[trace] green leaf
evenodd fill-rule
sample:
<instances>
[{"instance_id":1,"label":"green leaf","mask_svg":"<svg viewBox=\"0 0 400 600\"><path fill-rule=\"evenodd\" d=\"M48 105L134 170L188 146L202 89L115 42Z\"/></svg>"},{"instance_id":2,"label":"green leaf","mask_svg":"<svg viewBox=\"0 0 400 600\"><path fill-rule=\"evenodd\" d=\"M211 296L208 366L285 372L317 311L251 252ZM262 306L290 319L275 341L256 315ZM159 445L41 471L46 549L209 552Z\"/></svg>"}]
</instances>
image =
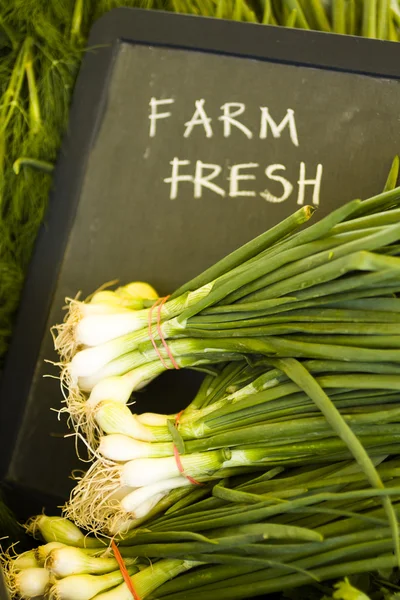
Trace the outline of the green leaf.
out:
<instances>
[{"instance_id":1,"label":"green leaf","mask_svg":"<svg viewBox=\"0 0 400 600\"><path fill-rule=\"evenodd\" d=\"M334 592L333 597L334 600L371 600L368 596L359 590L352 586L347 578L345 578L344 581L335 584L336 591Z\"/></svg>"},{"instance_id":2,"label":"green leaf","mask_svg":"<svg viewBox=\"0 0 400 600\"><path fill-rule=\"evenodd\" d=\"M181 454L185 454L185 446L184 442L177 429L173 420L168 420L167 422L167 426L172 438L173 442L177 449L180 455Z\"/></svg>"}]
</instances>

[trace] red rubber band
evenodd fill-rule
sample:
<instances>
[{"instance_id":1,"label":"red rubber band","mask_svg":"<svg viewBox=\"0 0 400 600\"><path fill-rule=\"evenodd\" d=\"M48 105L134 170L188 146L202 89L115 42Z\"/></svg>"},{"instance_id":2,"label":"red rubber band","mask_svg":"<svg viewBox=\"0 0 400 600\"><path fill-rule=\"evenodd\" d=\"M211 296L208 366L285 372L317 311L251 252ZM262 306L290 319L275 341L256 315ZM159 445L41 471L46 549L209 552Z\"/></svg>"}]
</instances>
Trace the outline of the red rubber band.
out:
<instances>
[{"instance_id":1,"label":"red rubber band","mask_svg":"<svg viewBox=\"0 0 400 600\"><path fill-rule=\"evenodd\" d=\"M149 339L151 340L153 347L156 352L158 357L163 365L165 369L169 370L170 368L166 363L154 339L152 331L152 314L154 309L158 306L157 315L157 331L160 339L163 345L167 352L169 358L173 366L177 370L181 369L176 362L171 351L164 338L162 334L161 327L161 309L163 305L168 299L171 296L167 296L163 298L158 298L151 308L149 309L148 320L148 329Z\"/></svg>"},{"instance_id":2,"label":"red rubber band","mask_svg":"<svg viewBox=\"0 0 400 600\"><path fill-rule=\"evenodd\" d=\"M134 599L135 600L141 600L134 586L131 578L116 543L112 539L111 544L114 555L118 563L121 573L126 584Z\"/></svg>"},{"instance_id":3,"label":"red rubber band","mask_svg":"<svg viewBox=\"0 0 400 600\"><path fill-rule=\"evenodd\" d=\"M180 419L184 411L184 409L182 410L178 413L176 414L175 419L175 427L178 427L180 422Z\"/></svg>"},{"instance_id":4,"label":"red rubber band","mask_svg":"<svg viewBox=\"0 0 400 600\"><path fill-rule=\"evenodd\" d=\"M180 368L176 362L169 347L166 342L162 334L161 327L161 309L163 305L168 299L171 296L167 295L169 296L164 297L161 302L158 306L157 315L157 328L158 334L161 340L163 345L166 350L171 362L176 370Z\"/></svg>"},{"instance_id":5,"label":"red rubber band","mask_svg":"<svg viewBox=\"0 0 400 600\"><path fill-rule=\"evenodd\" d=\"M156 352L159 358L165 369L169 368L165 362L156 343L155 343L152 331L152 314L153 310L162 300L162 298L158 298L151 308L149 309L148 320L148 331L149 337Z\"/></svg>"},{"instance_id":6,"label":"red rubber band","mask_svg":"<svg viewBox=\"0 0 400 600\"><path fill-rule=\"evenodd\" d=\"M173 449L174 455L179 472L188 479L189 482L195 485L204 485L200 482L199 482L190 476L185 473L180 457L178 450L176 446L177 445L173 445ZM182 410L176 414L175 419L175 427L177 428L179 425L180 419L184 411L185 410Z\"/></svg>"},{"instance_id":7,"label":"red rubber band","mask_svg":"<svg viewBox=\"0 0 400 600\"><path fill-rule=\"evenodd\" d=\"M173 444L173 449L174 455L179 472L191 483L195 485L204 485L200 482L199 482L190 476L185 473L180 457L177 447Z\"/></svg>"}]
</instances>

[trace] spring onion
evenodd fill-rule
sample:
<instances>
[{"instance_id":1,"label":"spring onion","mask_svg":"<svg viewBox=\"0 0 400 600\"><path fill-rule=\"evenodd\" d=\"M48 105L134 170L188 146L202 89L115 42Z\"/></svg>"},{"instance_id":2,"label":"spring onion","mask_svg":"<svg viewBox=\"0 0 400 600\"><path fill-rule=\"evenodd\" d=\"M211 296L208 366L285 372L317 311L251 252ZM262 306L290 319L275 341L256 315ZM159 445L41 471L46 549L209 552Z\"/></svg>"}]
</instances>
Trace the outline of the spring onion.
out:
<instances>
[{"instance_id":1,"label":"spring onion","mask_svg":"<svg viewBox=\"0 0 400 600\"><path fill-rule=\"evenodd\" d=\"M159 587L165 582L175 577L191 568L196 564L194 561L174 559L164 559L152 565L136 574L131 577L132 582L139 598L144 598ZM125 582L109 591L102 593L97 596L97 600L132 600L132 595Z\"/></svg>"},{"instance_id":2,"label":"spring onion","mask_svg":"<svg viewBox=\"0 0 400 600\"><path fill-rule=\"evenodd\" d=\"M16 574L15 579L15 590L21 598L34 598L38 596L43 596L47 589L51 581L50 573L45 568L28 568L30 569L25 569Z\"/></svg>"},{"instance_id":3,"label":"spring onion","mask_svg":"<svg viewBox=\"0 0 400 600\"><path fill-rule=\"evenodd\" d=\"M145 417L155 425L145 425L123 404L104 402L97 407L102 416L103 433L97 452L98 457L86 474L79 480L65 509L65 514L81 527L113 535L139 525L148 512L162 510L163 504L180 485L184 489L190 482L187 476L203 483L266 466L327 461L351 457L349 442L340 440L313 399L302 387L302 379L294 383L282 363L262 359L251 365L244 362L231 363L217 367L213 375L208 375L191 403L180 415L178 428L172 427L165 415ZM400 445L399 409L395 406L400 396L400 367L394 363L353 362L306 360L301 363L320 390L329 396L329 401L340 413L339 433L348 425L366 449L372 461L369 466L360 461L373 479L373 460L384 452L396 452ZM174 444L182 444L179 468L174 451ZM344 310L336 316L343 318ZM191 495L192 484L186 492Z\"/></svg>"},{"instance_id":4,"label":"spring onion","mask_svg":"<svg viewBox=\"0 0 400 600\"><path fill-rule=\"evenodd\" d=\"M89 600L107 589L120 585L123 581L123 576L119 570L102 575L85 574L71 575L57 580L48 593L49 600ZM132 575L140 570L136 567L128 567L127 570L130 575Z\"/></svg>"},{"instance_id":5,"label":"spring onion","mask_svg":"<svg viewBox=\"0 0 400 600\"><path fill-rule=\"evenodd\" d=\"M400 188L393 188L367 200L350 202L301 231L299 226L310 218L313 211L306 206L274 228L239 249L178 290L158 309L151 309L154 298L143 301L149 305L138 310L124 306L124 312L83 316L85 306L91 306L92 301L82 302L77 314L77 301L72 302L65 323L56 327L55 344L63 364L62 379L67 391L67 408L78 428L83 429L91 444L97 432L92 413L102 401L127 404L133 391L141 388L167 368L173 367L171 353L178 367L187 367L228 360L244 355L354 361L398 362L394 311L380 310L380 299L399 289L400 262L398 256L400 229L398 222ZM370 297L377 299L374 309L361 311L355 323L351 321L351 314L340 308L340 304L350 298L355 301ZM326 317L322 324L309 317L324 310ZM96 311L102 304L102 299L96 299ZM104 300L105 307L112 303ZM165 339L169 350L162 344Z\"/></svg>"},{"instance_id":6,"label":"spring onion","mask_svg":"<svg viewBox=\"0 0 400 600\"><path fill-rule=\"evenodd\" d=\"M46 560L49 555L53 550L65 547L65 544L55 541L39 546L35 551L35 557L40 566L44 566Z\"/></svg>"},{"instance_id":7,"label":"spring onion","mask_svg":"<svg viewBox=\"0 0 400 600\"><path fill-rule=\"evenodd\" d=\"M369 487L365 474L355 461L343 460L319 466L291 466L254 471L231 476L209 486L201 496L192 493L183 504L178 498L175 510L167 510L151 515L137 528L114 537L137 594L140 598L197 599L207 594L211 597L223 597L228 600L266 594L279 590L300 588L298 597L303 597L301 588L318 578L320 582L384 567L390 570L397 564L393 554L392 526L379 502L381 497L391 497L396 516L400 515L400 463L398 458L382 455L371 459L386 488L380 490ZM77 548L73 546L55 548L31 585L40 586L45 570L50 581L54 575L56 562L63 567L56 569L58 578L46 592L52 600L89 600L94 597L109 600L128 599L130 593L117 567L102 575L103 565L109 569L117 563L104 538L100 548ZM350 590L345 580L336 584L335 591ZM232 381L225 372L225 382ZM61 560L53 560L62 552ZM79 574L83 567L87 574ZM244 384L248 377L241 377Z\"/></svg>"},{"instance_id":8,"label":"spring onion","mask_svg":"<svg viewBox=\"0 0 400 600\"><path fill-rule=\"evenodd\" d=\"M13 562L14 569L17 571L29 568L35 568L40 566L35 550L31 550L23 553L17 556Z\"/></svg>"},{"instance_id":9,"label":"spring onion","mask_svg":"<svg viewBox=\"0 0 400 600\"><path fill-rule=\"evenodd\" d=\"M96 548L101 547L102 543L98 540L84 535L79 528L69 521L61 517L49 517L43 514L33 518L27 523L26 528L29 533L35 537L39 534L47 542L58 542L67 546L74 546L80 548Z\"/></svg>"},{"instance_id":10,"label":"spring onion","mask_svg":"<svg viewBox=\"0 0 400 600\"><path fill-rule=\"evenodd\" d=\"M45 562L46 569L57 577L66 577L73 574L103 574L108 573L118 568L118 564L115 558L107 557L101 557L91 556L84 552L80 549L72 547L63 547L51 551ZM127 565L134 564L134 559L131 559Z\"/></svg>"}]
</instances>

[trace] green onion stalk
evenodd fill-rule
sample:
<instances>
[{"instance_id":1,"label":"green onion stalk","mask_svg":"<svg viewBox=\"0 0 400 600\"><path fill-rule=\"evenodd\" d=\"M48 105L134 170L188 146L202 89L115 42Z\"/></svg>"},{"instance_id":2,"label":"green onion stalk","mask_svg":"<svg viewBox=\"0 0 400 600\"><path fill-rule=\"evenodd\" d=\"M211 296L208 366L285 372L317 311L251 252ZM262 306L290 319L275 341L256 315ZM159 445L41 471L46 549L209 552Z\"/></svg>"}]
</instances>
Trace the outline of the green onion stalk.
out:
<instances>
[{"instance_id":1,"label":"green onion stalk","mask_svg":"<svg viewBox=\"0 0 400 600\"><path fill-rule=\"evenodd\" d=\"M375 570L390 572L397 564L393 551L393 530L380 501L382 497L391 498L396 517L400 511L400 463L398 458L382 454L371 459L386 488L373 489L358 464L343 457L336 462L305 466L284 465L244 474L233 474L212 485L200 496L195 489L189 496L177 499L161 512L148 518L139 528L116 536L114 540L137 595L141 598L200 598L207 591L212 597L243 598L298 588L300 597L304 586ZM27 524L27 529L45 542L36 549L18 555L10 552L2 556L12 597L34 597L39 593L53 600L128 600L130 593L121 573L120 566L107 537L86 535L67 519L40 515ZM336 589L349 590L350 583L346 580L335 585Z\"/></svg>"}]
</instances>

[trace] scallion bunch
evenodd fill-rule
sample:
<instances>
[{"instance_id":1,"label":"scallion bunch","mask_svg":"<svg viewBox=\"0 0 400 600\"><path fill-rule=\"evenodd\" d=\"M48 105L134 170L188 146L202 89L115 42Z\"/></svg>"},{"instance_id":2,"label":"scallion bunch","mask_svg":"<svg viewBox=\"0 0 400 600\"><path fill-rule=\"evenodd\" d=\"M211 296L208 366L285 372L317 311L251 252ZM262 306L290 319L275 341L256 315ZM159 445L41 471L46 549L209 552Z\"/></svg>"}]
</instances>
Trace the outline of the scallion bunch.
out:
<instances>
[{"instance_id":1,"label":"scallion bunch","mask_svg":"<svg viewBox=\"0 0 400 600\"><path fill-rule=\"evenodd\" d=\"M312 360L298 364L318 386L340 416L338 429L334 429L305 389L305 378L295 384L289 377L283 361L276 361L276 368L269 367L262 358L258 363L233 362L219 368L216 374L207 375L194 399L178 417L148 413L134 416L126 405L105 401L98 404L95 415L102 432L96 454L98 458L76 485L64 513L81 527L113 535L122 530L138 527L150 516L163 510L173 502L192 493L197 483L197 494L207 493L207 483L230 475L273 466L323 463L348 458L355 453L366 468L353 444L342 436L347 426L370 457L400 453L400 365L390 364Z\"/></svg>"},{"instance_id":2,"label":"scallion bunch","mask_svg":"<svg viewBox=\"0 0 400 600\"><path fill-rule=\"evenodd\" d=\"M57 328L55 343L63 364L62 379L67 391L67 409L77 425L83 428L90 441L93 437L93 413L100 402L111 401L120 406L127 403L131 394L168 368L190 367L253 356L301 358L358 362L399 363L398 303L392 294L400 290L400 223L400 187L364 201L352 201L315 223L299 231L299 227L311 216L312 210L306 206L278 225L237 250L175 292L160 308L151 309L155 299L140 299L142 308L138 309L138 300L120 302L119 291L95 294L89 302L72 301L65 322Z\"/></svg>"},{"instance_id":3,"label":"scallion bunch","mask_svg":"<svg viewBox=\"0 0 400 600\"><path fill-rule=\"evenodd\" d=\"M150 518L138 529L114 538L138 598L182 600L198 600L206 595L227 600L242 599L300 588L298 597L303 597L302 586L320 588L322 582L334 583L336 579L360 573L379 571L381 584L398 562L393 553L393 533L379 500L390 496L396 516L400 511L400 461L381 454L372 459L385 488L380 490L369 487L360 466L352 460L306 467L278 466L255 472L227 477L204 490L192 489L190 494L172 503L166 510ZM109 546L109 539L86 536L65 518L40 516L33 519L28 528L31 533L39 533L45 543L34 550L20 555L2 557L7 566L9 588L15 598L32 598L40 594L52 600L131 600L132 595L123 579L120 566ZM333 598L347 598L345 593L355 592L347 580L335 586L344 596L332 591Z\"/></svg>"},{"instance_id":4,"label":"scallion bunch","mask_svg":"<svg viewBox=\"0 0 400 600\"><path fill-rule=\"evenodd\" d=\"M104 592L120 590L115 598L130 600L119 563L109 546L108 541L86 536L71 522L63 518L40 515L27 524L28 531L41 537L46 543L19 555L11 550L1 556L6 576L7 587L12 598L27 599L43 597L49 600L89 600L93 598L102 598ZM139 598L145 598L162 584L193 566L192 562L180 559L171 559L159 560L153 564L133 554L130 550L120 549L127 574L131 577Z\"/></svg>"},{"instance_id":5,"label":"scallion bunch","mask_svg":"<svg viewBox=\"0 0 400 600\"><path fill-rule=\"evenodd\" d=\"M398 316L400 305L394 293L400 290L399 223L400 188L391 189L365 201L353 200L304 230L300 228L313 212L306 207L220 261L153 308L154 299L137 298L120 290L96 294L86 303L73 302L64 324L57 328L56 345L64 362L63 379L69 390L68 409L77 426L83 428L91 447L99 431L105 433L97 451L100 457L76 487L66 513L81 526L112 533L137 524L171 491L186 487L195 479L199 483L224 476L226 469L246 469L278 462L293 462L293 453L303 465L329 452L332 460L353 455L373 487L384 489L370 458L380 452L398 452L397 408L392 405L398 387L399 347ZM126 406L131 394L166 369L244 360L263 365L265 370L234 395L226 394L218 402L192 405L182 416L178 432L163 414L149 424L133 415ZM397 522L389 498L382 499L392 526L398 555ZM377 406L374 394L389 398ZM177 461L176 448L182 456Z\"/></svg>"}]
</instances>

